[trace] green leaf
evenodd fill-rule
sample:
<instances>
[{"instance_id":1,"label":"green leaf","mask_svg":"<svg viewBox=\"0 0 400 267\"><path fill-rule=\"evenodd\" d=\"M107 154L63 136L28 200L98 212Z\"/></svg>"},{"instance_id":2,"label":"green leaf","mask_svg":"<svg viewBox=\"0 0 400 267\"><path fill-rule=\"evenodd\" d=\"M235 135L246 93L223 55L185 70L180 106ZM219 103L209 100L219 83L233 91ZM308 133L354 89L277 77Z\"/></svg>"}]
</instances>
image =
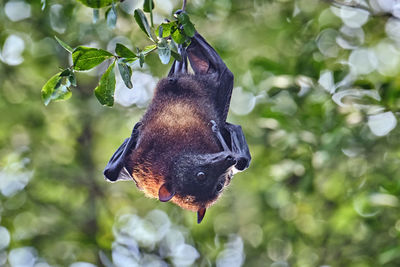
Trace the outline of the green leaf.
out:
<instances>
[{"instance_id":1,"label":"green leaf","mask_svg":"<svg viewBox=\"0 0 400 267\"><path fill-rule=\"evenodd\" d=\"M157 47L157 45L153 44L155 45L150 45L145 47L142 52L143 52L144 55L146 55L151 52L155 50Z\"/></svg>"},{"instance_id":2,"label":"green leaf","mask_svg":"<svg viewBox=\"0 0 400 267\"><path fill-rule=\"evenodd\" d=\"M113 6L109 8L106 12L106 18L108 27L111 27L109 28L114 29L116 25L117 19L117 12L114 4L111 5Z\"/></svg>"},{"instance_id":3,"label":"green leaf","mask_svg":"<svg viewBox=\"0 0 400 267\"><path fill-rule=\"evenodd\" d=\"M168 23L163 23L158 27L157 32L158 32L160 36L161 34L160 38L165 38L170 36L171 34L171 30L173 27L174 25L176 28L176 22L170 22ZM160 34L161 29L162 31Z\"/></svg>"},{"instance_id":4,"label":"green leaf","mask_svg":"<svg viewBox=\"0 0 400 267\"><path fill-rule=\"evenodd\" d=\"M143 67L145 55L144 56L143 52L140 52L139 55L139 61L140 67Z\"/></svg>"},{"instance_id":5,"label":"green leaf","mask_svg":"<svg viewBox=\"0 0 400 267\"><path fill-rule=\"evenodd\" d=\"M64 49L70 53L74 52L73 51L73 48L61 40L56 36L54 36L56 40Z\"/></svg>"},{"instance_id":6,"label":"green leaf","mask_svg":"<svg viewBox=\"0 0 400 267\"><path fill-rule=\"evenodd\" d=\"M62 84L62 81L66 78L60 75L66 71L59 73L58 73L51 77L42 88L41 93L42 99L44 103L46 106L52 101L56 101L65 100L70 98L72 94L69 89L69 81L67 81L67 84Z\"/></svg>"},{"instance_id":7,"label":"green leaf","mask_svg":"<svg viewBox=\"0 0 400 267\"><path fill-rule=\"evenodd\" d=\"M180 54L176 52L171 50L171 55L174 59L178 61L182 61L182 58Z\"/></svg>"},{"instance_id":8,"label":"green leaf","mask_svg":"<svg viewBox=\"0 0 400 267\"><path fill-rule=\"evenodd\" d=\"M80 46L75 49L72 54L73 63L74 65L74 69L80 71L89 70L103 62L103 61L112 57L113 57L113 55L105 50L99 49Z\"/></svg>"},{"instance_id":9,"label":"green leaf","mask_svg":"<svg viewBox=\"0 0 400 267\"><path fill-rule=\"evenodd\" d=\"M143 32L152 40L153 40L153 37L151 35L151 30L147 19L145 15L142 10L138 9L137 8L134 12L134 17L137 23Z\"/></svg>"},{"instance_id":10,"label":"green leaf","mask_svg":"<svg viewBox=\"0 0 400 267\"><path fill-rule=\"evenodd\" d=\"M161 38L163 37L163 29L162 25L159 25L157 28L156 33L158 33L158 37Z\"/></svg>"},{"instance_id":11,"label":"green leaf","mask_svg":"<svg viewBox=\"0 0 400 267\"><path fill-rule=\"evenodd\" d=\"M148 0L144 0L143 9L144 12L150 13L152 9L153 10L154 8L154 1L150 0L152 1Z\"/></svg>"},{"instance_id":12,"label":"green leaf","mask_svg":"<svg viewBox=\"0 0 400 267\"><path fill-rule=\"evenodd\" d=\"M100 80L99 84L95 89L95 95L101 104L107 106L113 106L114 102L114 98L115 84L116 83L115 76L114 68L115 66L115 60L107 69L105 73L102 76Z\"/></svg>"},{"instance_id":13,"label":"green leaf","mask_svg":"<svg viewBox=\"0 0 400 267\"><path fill-rule=\"evenodd\" d=\"M93 8L100 8L108 6L112 4L113 2L113 0L78 0L78 1L87 6Z\"/></svg>"},{"instance_id":14,"label":"green leaf","mask_svg":"<svg viewBox=\"0 0 400 267\"><path fill-rule=\"evenodd\" d=\"M125 63L130 65L131 64L137 61L138 60L140 59L138 58L122 58L121 61Z\"/></svg>"},{"instance_id":15,"label":"green leaf","mask_svg":"<svg viewBox=\"0 0 400 267\"><path fill-rule=\"evenodd\" d=\"M186 35L190 37L193 37L195 33L195 28L193 24L192 24L188 15L184 12L183 12L179 14L177 18L178 18L179 23L183 26L183 29Z\"/></svg>"},{"instance_id":16,"label":"green leaf","mask_svg":"<svg viewBox=\"0 0 400 267\"><path fill-rule=\"evenodd\" d=\"M59 76L61 77L65 77L70 76L72 72L71 69L68 68L66 69L65 70L61 72Z\"/></svg>"},{"instance_id":17,"label":"green leaf","mask_svg":"<svg viewBox=\"0 0 400 267\"><path fill-rule=\"evenodd\" d=\"M70 76L69 74L68 79L72 86L76 87L77 85L75 74L75 73L71 71Z\"/></svg>"},{"instance_id":18,"label":"green leaf","mask_svg":"<svg viewBox=\"0 0 400 267\"><path fill-rule=\"evenodd\" d=\"M182 12L177 15L177 20L178 18L179 23L183 24L191 21L190 20L190 19L188 15L186 14L188 13Z\"/></svg>"},{"instance_id":19,"label":"green leaf","mask_svg":"<svg viewBox=\"0 0 400 267\"><path fill-rule=\"evenodd\" d=\"M41 91L41 96L43 101L46 106L49 104L52 99L51 97L55 89L56 85L58 85L62 78L61 76L60 78L61 71L50 78L42 88Z\"/></svg>"},{"instance_id":20,"label":"green leaf","mask_svg":"<svg viewBox=\"0 0 400 267\"><path fill-rule=\"evenodd\" d=\"M150 13L150 20L152 29L154 27L153 22L153 15L152 11L154 8L154 4L153 0L144 0L143 9L144 12Z\"/></svg>"},{"instance_id":21,"label":"green leaf","mask_svg":"<svg viewBox=\"0 0 400 267\"><path fill-rule=\"evenodd\" d=\"M131 67L126 64L122 61L119 60L118 63L118 68L121 76L127 88L128 87L130 90L133 86L131 81L132 71Z\"/></svg>"},{"instance_id":22,"label":"green leaf","mask_svg":"<svg viewBox=\"0 0 400 267\"><path fill-rule=\"evenodd\" d=\"M182 34L179 30L180 29L178 29L174 31L171 36L174 41L178 44L183 44L185 42L186 38L186 36Z\"/></svg>"},{"instance_id":23,"label":"green leaf","mask_svg":"<svg viewBox=\"0 0 400 267\"><path fill-rule=\"evenodd\" d=\"M170 45L171 50L171 54L174 58L175 60L182 61L182 58L178 51L178 48L176 44L173 40L171 40Z\"/></svg>"},{"instance_id":24,"label":"green leaf","mask_svg":"<svg viewBox=\"0 0 400 267\"><path fill-rule=\"evenodd\" d=\"M184 31L187 36L192 37L195 35L195 30L196 32L194 25L191 23L187 23L189 24L184 24L183 27Z\"/></svg>"},{"instance_id":25,"label":"green leaf","mask_svg":"<svg viewBox=\"0 0 400 267\"><path fill-rule=\"evenodd\" d=\"M69 86L70 84L67 85L61 84L59 87L55 88L55 90L52 95L52 97L51 97L53 101L60 101L69 99L72 95L71 90L70 92Z\"/></svg>"},{"instance_id":26,"label":"green leaf","mask_svg":"<svg viewBox=\"0 0 400 267\"><path fill-rule=\"evenodd\" d=\"M121 43L117 43L116 46L115 51L118 56L125 58L135 58L137 57L135 53L134 53L128 48L122 44Z\"/></svg>"},{"instance_id":27,"label":"green leaf","mask_svg":"<svg viewBox=\"0 0 400 267\"><path fill-rule=\"evenodd\" d=\"M172 40L171 39L170 46L172 51L178 52L178 47L176 43Z\"/></svg>"},{"instance_id":28,"label":"green leaf","mask_svg":"<svg viewBox=\"0 0 400 267\"><path fill-rule=\"evenodd\" d=\"M165 39L161 39L161 40L158 45L158 54L160 59L163 65L164 64L168 64L170 60L171 55L171 51L168 43Z\"/></svg>"}]
</instances>

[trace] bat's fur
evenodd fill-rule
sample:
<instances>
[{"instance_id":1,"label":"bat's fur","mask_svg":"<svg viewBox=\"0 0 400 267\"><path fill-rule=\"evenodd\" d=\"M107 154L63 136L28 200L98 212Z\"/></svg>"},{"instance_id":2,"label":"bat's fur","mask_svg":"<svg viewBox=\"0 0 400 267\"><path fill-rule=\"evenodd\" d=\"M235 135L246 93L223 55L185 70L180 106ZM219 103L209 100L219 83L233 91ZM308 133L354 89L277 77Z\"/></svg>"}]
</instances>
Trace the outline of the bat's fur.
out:
<instances>
[{"instance_id":1,"label":"bat's fur","mask_svg":"<svg viewBox=\"0 0 400 267\"><path fill-rule=\"evenodd\" d=\"M176 182L170 174L171 167L176 159L186 151L194 153L216 153L221 149L211 129L210 120L219 121L213 103L205 93L204 86L211 86L199 76L187 74L180 74L162 79L157 85L153 99L141 122L140 130L141 134L134 151L131 155L127 165L133 166L132 175L136 181L139 188L143 190L147 196L158 198L159 188L164 184L172 185ZM178 193L170 200L186 209L197 211L200 205L207 207L217 199L209 199L205 201L200 201L193 196L182 195Z\"/></svg>"}]
</instances>

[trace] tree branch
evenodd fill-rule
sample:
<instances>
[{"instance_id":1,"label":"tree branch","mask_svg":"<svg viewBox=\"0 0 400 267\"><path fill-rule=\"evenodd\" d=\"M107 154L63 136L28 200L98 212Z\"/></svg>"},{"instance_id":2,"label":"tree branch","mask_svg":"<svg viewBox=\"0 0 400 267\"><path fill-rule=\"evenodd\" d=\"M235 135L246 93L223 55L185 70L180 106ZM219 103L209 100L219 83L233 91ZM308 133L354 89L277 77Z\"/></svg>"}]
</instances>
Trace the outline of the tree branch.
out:
<instances>
[{"instance_id":1,"label":"tree branch","mask_svg":"<svg viewBox=\"0 0 400 267\"><path fill-rule=\"evenodd\" d=\"M186 2L188 1L184 0L183 0L182 11L185 11L186 6Z\"/></svg>"}]
</instances>

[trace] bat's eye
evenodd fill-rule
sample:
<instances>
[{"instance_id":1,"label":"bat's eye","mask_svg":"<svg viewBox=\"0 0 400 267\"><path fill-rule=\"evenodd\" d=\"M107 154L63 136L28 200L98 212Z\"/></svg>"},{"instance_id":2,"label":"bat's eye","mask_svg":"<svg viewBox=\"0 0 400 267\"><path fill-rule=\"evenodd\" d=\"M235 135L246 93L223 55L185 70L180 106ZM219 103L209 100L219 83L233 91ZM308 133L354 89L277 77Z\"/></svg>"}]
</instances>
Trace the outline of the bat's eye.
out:
<instances>
[{"instance_id":1,"label":"bat's eye","mask_svg":"<svg viewBox=\"0 0 400 267\"><path fill-rule=\"evenodd\" d=\"M197 178L200 180L204 180L206 177L205 173L200 171L200 172L197 173Z\"/></svg>"}]
</instances>

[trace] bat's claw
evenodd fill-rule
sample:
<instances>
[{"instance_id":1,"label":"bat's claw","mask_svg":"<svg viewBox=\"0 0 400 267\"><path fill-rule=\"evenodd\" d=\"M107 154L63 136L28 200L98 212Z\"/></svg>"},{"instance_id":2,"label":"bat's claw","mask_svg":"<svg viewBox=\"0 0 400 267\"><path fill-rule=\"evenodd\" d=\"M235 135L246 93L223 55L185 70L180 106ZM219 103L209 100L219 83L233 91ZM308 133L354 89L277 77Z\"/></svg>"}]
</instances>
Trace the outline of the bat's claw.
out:
<instances>
[{"instance_id":1,"label":"bat's claw","mask_svg":"<svg viewBox=\"0 0 400 267\"><path fill-rule=\"evenodd\" d=\"M224 139L221 134L218 124L213 120L210 121L210 122L212 125L212 130L216 135L217 138L220 142L224 151L230 152L230 150L227 145Z\"/></svg>"},{"instance_id":2,"label":"bat's claw","mask_svg":"<svg viewBox=\"0 0 400 267\"><path fill-rule=\"evenodd\" d=\"M210 122L212 125L212 131L215 133L219 132L219 128L217 124L214 120L211 120Z\"/></svg>"}]
</instances>

